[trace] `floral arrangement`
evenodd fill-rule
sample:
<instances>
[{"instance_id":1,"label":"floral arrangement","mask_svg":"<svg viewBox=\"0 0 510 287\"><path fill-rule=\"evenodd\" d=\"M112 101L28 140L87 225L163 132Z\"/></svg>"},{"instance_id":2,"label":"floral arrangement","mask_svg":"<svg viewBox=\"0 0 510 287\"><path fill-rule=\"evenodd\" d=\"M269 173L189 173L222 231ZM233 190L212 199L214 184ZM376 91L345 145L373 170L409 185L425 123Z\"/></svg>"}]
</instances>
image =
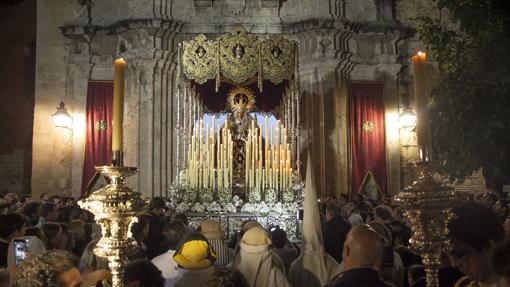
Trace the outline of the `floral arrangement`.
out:
<instances>
[{"instance_id":1,"label":"floral arrangement","mask_svg":"<svg viewBox=\"0 0 510 287\"><path fill-rule=\"evenodd\" d=\"M222 189L218 190L208 189L198 191L179 184L171 186L168 191L170 198L170 202L166 205L178 213L192 212L195 213L203 213L207 212L212 213L232 213L241 212L265 214L274 213L280 214L289 213L295 213L298 209L302 208L303 197L302 193L304 184L300 183L292 186L280 192L274 189L267 189L263 192L259 190L253 190L248 194L247 203L237 195L232 196L232 191L229 189Z\"/></svg>"}]
</instances>

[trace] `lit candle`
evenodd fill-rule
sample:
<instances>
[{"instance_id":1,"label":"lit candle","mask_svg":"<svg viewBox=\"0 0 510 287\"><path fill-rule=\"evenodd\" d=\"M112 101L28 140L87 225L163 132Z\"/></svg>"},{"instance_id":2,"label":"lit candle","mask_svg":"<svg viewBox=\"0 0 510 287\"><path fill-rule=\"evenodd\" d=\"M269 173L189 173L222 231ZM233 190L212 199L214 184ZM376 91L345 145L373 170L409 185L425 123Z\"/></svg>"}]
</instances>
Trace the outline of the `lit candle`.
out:
<instances>
[{"instance_id":1,"label":"lit candle","mask_svg":"<svg viewBox=\"0 0 510 287\"><path fill-rule=\"evenodd\" d=\"M123 123L124 101L125 76L126 62L122 58L115 60L114 69L114 86L113 109L113 113L112 124L113 128L112 135L112 151L122 151L123 137Z\"/></svg>"},{"instance_id":2,"label":"lit candle","mask_svg":"<svg viewBox=\"0 0 510 287\"><path fill-rule=\"evenodd\" d=\"M426 68L426 53L420 51L415 55L412 58L413 85L417 115L417 135L418 145L422 147L429 148L431 147L431 143L429 119L429 111L428 106L429 100L429 96L427 91L425 70Z\"/></svg>"}]
</instances>

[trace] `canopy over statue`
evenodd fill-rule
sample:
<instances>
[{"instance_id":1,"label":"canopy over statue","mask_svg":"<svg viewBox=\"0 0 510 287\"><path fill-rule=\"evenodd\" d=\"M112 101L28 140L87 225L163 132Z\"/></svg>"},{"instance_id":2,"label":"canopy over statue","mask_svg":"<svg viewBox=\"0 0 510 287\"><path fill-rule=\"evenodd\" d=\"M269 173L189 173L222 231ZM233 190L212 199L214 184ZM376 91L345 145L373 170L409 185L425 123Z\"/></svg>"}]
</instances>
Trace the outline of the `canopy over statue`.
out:
<instances>
[{"instance_id":1,"label":"canopy over statue","mask_svg":"<svg viewBox=\"0 0 510 287\"><path fill-rule=\"evenodd\" d=\"M215 207L219 211L228 209L232 212L268 213L276 210L280 215L291 210L295 221L294 213L301 201L299 166L299 106L297 54L297 43L279 36L262 39L240 28L215 40L208 40L203 34L178 46L180 69L177 121L177 166L180 171L172 190L173 201L182 207L179 211L201 212ZM207 115L212 121L205 120Z\"/></svg>"}]
</instances>

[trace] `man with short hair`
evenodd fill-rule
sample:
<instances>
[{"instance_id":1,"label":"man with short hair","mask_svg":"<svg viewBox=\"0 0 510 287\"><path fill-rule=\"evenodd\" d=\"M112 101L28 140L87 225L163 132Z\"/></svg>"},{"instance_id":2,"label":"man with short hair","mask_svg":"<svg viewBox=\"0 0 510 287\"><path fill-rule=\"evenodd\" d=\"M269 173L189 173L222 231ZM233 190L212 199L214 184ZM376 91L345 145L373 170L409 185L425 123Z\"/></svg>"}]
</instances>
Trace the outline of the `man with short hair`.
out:
<instances>
[{"instance_id":1,"label":"man with short hair","mask_svg":"<svg viewBox=\"0 0 510 287\"><path fill-rule=\"evenodd\" d=\"M277 228L271 231L271 237L273 248L273 252L277 254L283 262L285 267L286 274L288 274L290 266L295 259L296 259L298 255L295 249L288 248L287 245L288 241L286 232L283 229Z\"/></svg>"},{"instance_id":2,"label":"man with short hair","mask_svg":"<svg viewBox=\"0 0 510 287\"><path fill-rule=\"evenodd\" d=\"M25 260L18 268L14 280L14 287L38 287L42 286L49 287L77 287L81 285L82 281L81 274L77 267L78 265L78 258L71 253L63 250L52 250L39 255L34 256Z\"/></svg>"},{"instance_id":3,"label":"man with short hair","mask_svg":"<svg viewBox=\"0 0 510 287\"><path fill-rule=\"evenodd\" d=\"M48 222L56 222L59 214L57 205L53 203L49 203L49 202L43 204L43 218L42 222L40 222L41 225Z\"/></svg>"},{"instance_id":4,"label":"man with short hair","mask_svg":"<svg viewBox=\"0 0 510 287\"><path fill-rule=\"evenodd\" d=\"M163 232L168 250L164 253L154 258L151 262L161 271L163 276L165 279L174 278L177 274L178 270L178 266L172 257L174 256L176 247L181 240L187 232L185 226L180 222L172 221L165 219L163 227Z\"/></svg>"},{"instance_id":5,"label":"man with short hair","mask_svg":"<svg viewBox=\"0 0 510 287\"><path fill-rule=\"evenodd\" d=\"M161 245L165 239L162 233L164 212L166 208L166 203L164 199L160 197L154 197L151 201L149 207L147 218L149 222L149 231L148 236L146 241L147 247L147 258L150 260L159 255L165 252L165 249L161 247Z\"/></svg>"},{"instance_id":6,"label":"man with short hair","mask_svg":"<svg viewBox=\"0 0 510 287\"><path fill-rule=\"evenodd\" d=\"M382 264L382 258L384 246L383 241L376 231L369 226L365 225L360 225L352 228L349 232L343 248L343 252L344 272L328 286L333 287L349 287L353 286L376 287L389 287L393 285L380 279L378 272L381 268Z\"/></svg>"},{"instance_id":7,"label":"man with short hair","mask_svg":"<svg viewBox=\"0 0 510 287\"><path fill-rule=\"evenodd\" d=\"M498 277L491 264L492 260L492 252L495 244L504 238L504 233L502 225L497 215L489 208L479 203L469 202L457 207L454 211L455 217L450 222L448 226L452 243L452 247L450 255L453 267L458 268L465 276L458 280L455 286L497 286Z\"/></svg>"},{"instance_id":8,"label":"man with short hair","mask_svg":"<svg viewBox=\"0 0 510 287\"><path fill-rule=\"evenodd\" d=\"M342 250L347 234L351 228L351 224L343 217L341 208L335 204L328 204L326 207L326 212L325 216L326 222L323 227L323 239L325 251L339 263L343 262L342 261Z\"/></svg>"},{"instance_id":9,"label":"man with short hair","mask_svg":"<svg viewBox=\"0 0 510 287\"><path fill-rule=\"evenodd\" d=\"M40 202L32 201L25 205L23 212L27 217L29 225L30 226L34 226L38 224L41 216L42 216L43 212L43 206Z\"/></svg>"}]
</instances>

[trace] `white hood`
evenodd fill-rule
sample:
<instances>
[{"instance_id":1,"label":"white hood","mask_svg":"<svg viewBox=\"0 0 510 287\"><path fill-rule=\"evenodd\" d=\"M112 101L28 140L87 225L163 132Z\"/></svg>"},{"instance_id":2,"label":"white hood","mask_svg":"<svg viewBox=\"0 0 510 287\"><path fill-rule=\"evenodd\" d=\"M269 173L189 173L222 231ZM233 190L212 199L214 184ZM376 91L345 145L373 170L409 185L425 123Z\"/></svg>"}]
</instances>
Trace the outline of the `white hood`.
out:
<instances>
[{"instance_id":1,"label":"white hood","mask_svg":"<svg viewBox=\"0 0 510 287\"><path fill-rule=\"evenodd\" d=\"M330 256L324 250L319 210L313 177L313 172L310 154L308 154L306 181L305 189L304 204L303 231L302 250L301 254L292 264L289 270L289 282L295 286L323 286L331 280L336 275L340 273L340 265Z\"/></svg>"}]
</instances>

